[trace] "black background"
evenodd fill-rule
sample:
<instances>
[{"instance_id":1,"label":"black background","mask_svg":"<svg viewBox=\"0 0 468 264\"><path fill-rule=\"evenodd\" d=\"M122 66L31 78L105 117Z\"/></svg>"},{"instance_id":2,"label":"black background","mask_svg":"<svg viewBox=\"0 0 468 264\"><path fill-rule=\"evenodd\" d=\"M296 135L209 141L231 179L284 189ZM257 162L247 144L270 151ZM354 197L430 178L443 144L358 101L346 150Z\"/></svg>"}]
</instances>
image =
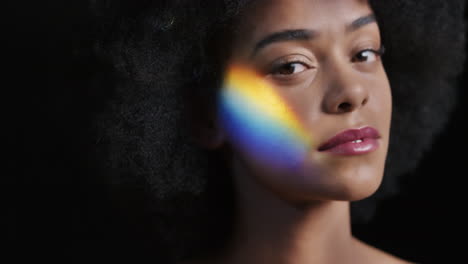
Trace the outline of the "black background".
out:
<instances>
[{"instance_id":1,"label":"black background","mask_svg":"<svg viewBox=\"0 0 468 264\"><path fill-rule=\"evenodd\" d=\"M122 260L130 262L147 259L150 243L144 242L145 230L136 225L139 216L119 215L103 181L93 173L85 161L88 148L93 144L88 137L90 120L100 108L107 92L95 76L106 73L108 67L97 63L91 54L93 34L89 26L92 20L87 9L87 1L66 1L50 3L38 1L6 7L9 17L6 22L7 29L2 38L6 48L3 52L7 70L4 83L5 121L7 159L3 185L6 205L6 234L14 248L9 251L17 262L32 260L58 261L62 263L107 262ZM383 203L373 221L367 225L354 227L354 234L374 245L405 258L423 263L461 263L468 260L463 248L466 219L462 215L466 212L465 197L467 190L465 184L468 146L466 125L467 78L462 76L459 103L457 108L445 131L437 138L432 148L417 170L406 177L401 193L396 197ZM155 246L154 253L159 254Z\"/></svg>"}]
</instances>

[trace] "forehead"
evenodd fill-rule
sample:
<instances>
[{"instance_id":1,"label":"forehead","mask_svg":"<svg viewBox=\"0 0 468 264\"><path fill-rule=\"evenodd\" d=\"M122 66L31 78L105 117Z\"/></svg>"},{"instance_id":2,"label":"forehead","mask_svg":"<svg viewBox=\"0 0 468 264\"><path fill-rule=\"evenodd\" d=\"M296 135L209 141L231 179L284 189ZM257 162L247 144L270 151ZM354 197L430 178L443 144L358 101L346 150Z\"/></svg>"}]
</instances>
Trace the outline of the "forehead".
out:
<instances>
[{"instance_id":1,"label":"forehead","mask_svg":"<svg viewBox=\"0 0 468 264\"><path fill-rule=\"evenodd\" d=\"M239 33L243 35L242 38L256 39L265 34L285 30L297 28L312 29L319 31L335 31L344 30L344 26L355 19L373 12L372 11L367 0L256 0L246 7L239 22Z\"/></svg>"}]
</instances>

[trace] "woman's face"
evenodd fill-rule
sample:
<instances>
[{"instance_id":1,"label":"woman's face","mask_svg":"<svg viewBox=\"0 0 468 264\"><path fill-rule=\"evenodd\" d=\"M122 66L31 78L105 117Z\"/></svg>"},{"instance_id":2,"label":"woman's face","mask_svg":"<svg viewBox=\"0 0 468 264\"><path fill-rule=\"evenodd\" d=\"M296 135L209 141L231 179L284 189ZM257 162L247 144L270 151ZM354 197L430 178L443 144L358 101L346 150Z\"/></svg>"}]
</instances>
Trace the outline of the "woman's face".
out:
<instances>
[{"instance_id":1,"label":"woman's face","mask_svg":"<svg viewBox=\"0 0 468 264\"><path fill-rule=\"evenodd\" d=\"M379 29L367 0L259 0L250 5L241 16L239 27L234 38L232 54L229 64L236 65L254 72L261 80L269 83L274 91L294 114L302 129L310 138L301 159L296 159L294 166L281 166L281 153L277 161L265 159L264 155L280 153L288 147L281 148L282 137L260 137L245 141L240 140L221 114L220 119L226 141L234 151L235 155L250 177L284 199L296 202L305 202L315 200L359 200L371 195L379 186L382 178L388 145L391 114L391 93L389 83L380 58L381 44ZM259 155L251 146L263 140L263 145L273 144L280 147L270 149Z\"/></svg>"}]
</instances>

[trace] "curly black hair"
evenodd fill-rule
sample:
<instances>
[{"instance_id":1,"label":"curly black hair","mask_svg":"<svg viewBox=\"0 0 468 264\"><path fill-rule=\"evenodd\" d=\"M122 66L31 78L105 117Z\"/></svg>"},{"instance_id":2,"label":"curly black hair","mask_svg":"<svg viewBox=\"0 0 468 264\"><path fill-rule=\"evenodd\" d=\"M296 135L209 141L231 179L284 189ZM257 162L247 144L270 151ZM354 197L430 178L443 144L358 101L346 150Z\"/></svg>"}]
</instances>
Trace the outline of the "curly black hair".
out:
<instances>
[{"instance_id":1,"label":"curly black hair","mask_svg":"<svg viewBox=\"0 0 468 264\"><path fill-rule=\"evenodd\" d=\"M222 78L224 63L220 55L229 52L229 34L232 30L236 17L250 0L200 1L95 1L91 5L100 29L94 50L101 59L112 64L115 71L113 86L105 106L95 121L96 152L90 159L99 163L99 168L110 184L112 193L131 187L143 193L145 217L152 223L153 234L166 249L168 261L211 254L224 245L232 227L234 197L229 175L220 156L199 148L190 141L186 116L201 105L210 105ZM390 145L383 182L377 192L368 199L352 203L352 221L368 221L372 216L377 202L397 193L400 176L415 168L436 135L441 131L455 105L457 93L457 81L464 62L464 16L465 1L369 0L378 20L386 52L384 63L392 88L393 108ZM187 96L195 97L204 103L195 106L187 103Z\"/></svg>"}]
</instances>

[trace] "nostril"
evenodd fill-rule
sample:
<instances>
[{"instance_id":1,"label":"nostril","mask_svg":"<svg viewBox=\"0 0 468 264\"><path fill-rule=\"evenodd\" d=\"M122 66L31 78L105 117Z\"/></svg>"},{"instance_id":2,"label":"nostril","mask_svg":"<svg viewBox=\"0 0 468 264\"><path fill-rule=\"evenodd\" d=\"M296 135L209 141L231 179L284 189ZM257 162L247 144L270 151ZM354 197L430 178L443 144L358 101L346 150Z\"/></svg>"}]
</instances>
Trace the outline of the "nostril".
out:
<instances>
[{"instance_id":1,"label":"nostril","mask_svg":"<svg viewBox=\"0 0 468 264\"><path fill-rule=\"evenodd\" d=\"M351 104L347 102L342 102L344 103L341 103L338 107L339 110L345 112L347 112L351 110L352 106Z\"/></svg>"}]
</instances>

